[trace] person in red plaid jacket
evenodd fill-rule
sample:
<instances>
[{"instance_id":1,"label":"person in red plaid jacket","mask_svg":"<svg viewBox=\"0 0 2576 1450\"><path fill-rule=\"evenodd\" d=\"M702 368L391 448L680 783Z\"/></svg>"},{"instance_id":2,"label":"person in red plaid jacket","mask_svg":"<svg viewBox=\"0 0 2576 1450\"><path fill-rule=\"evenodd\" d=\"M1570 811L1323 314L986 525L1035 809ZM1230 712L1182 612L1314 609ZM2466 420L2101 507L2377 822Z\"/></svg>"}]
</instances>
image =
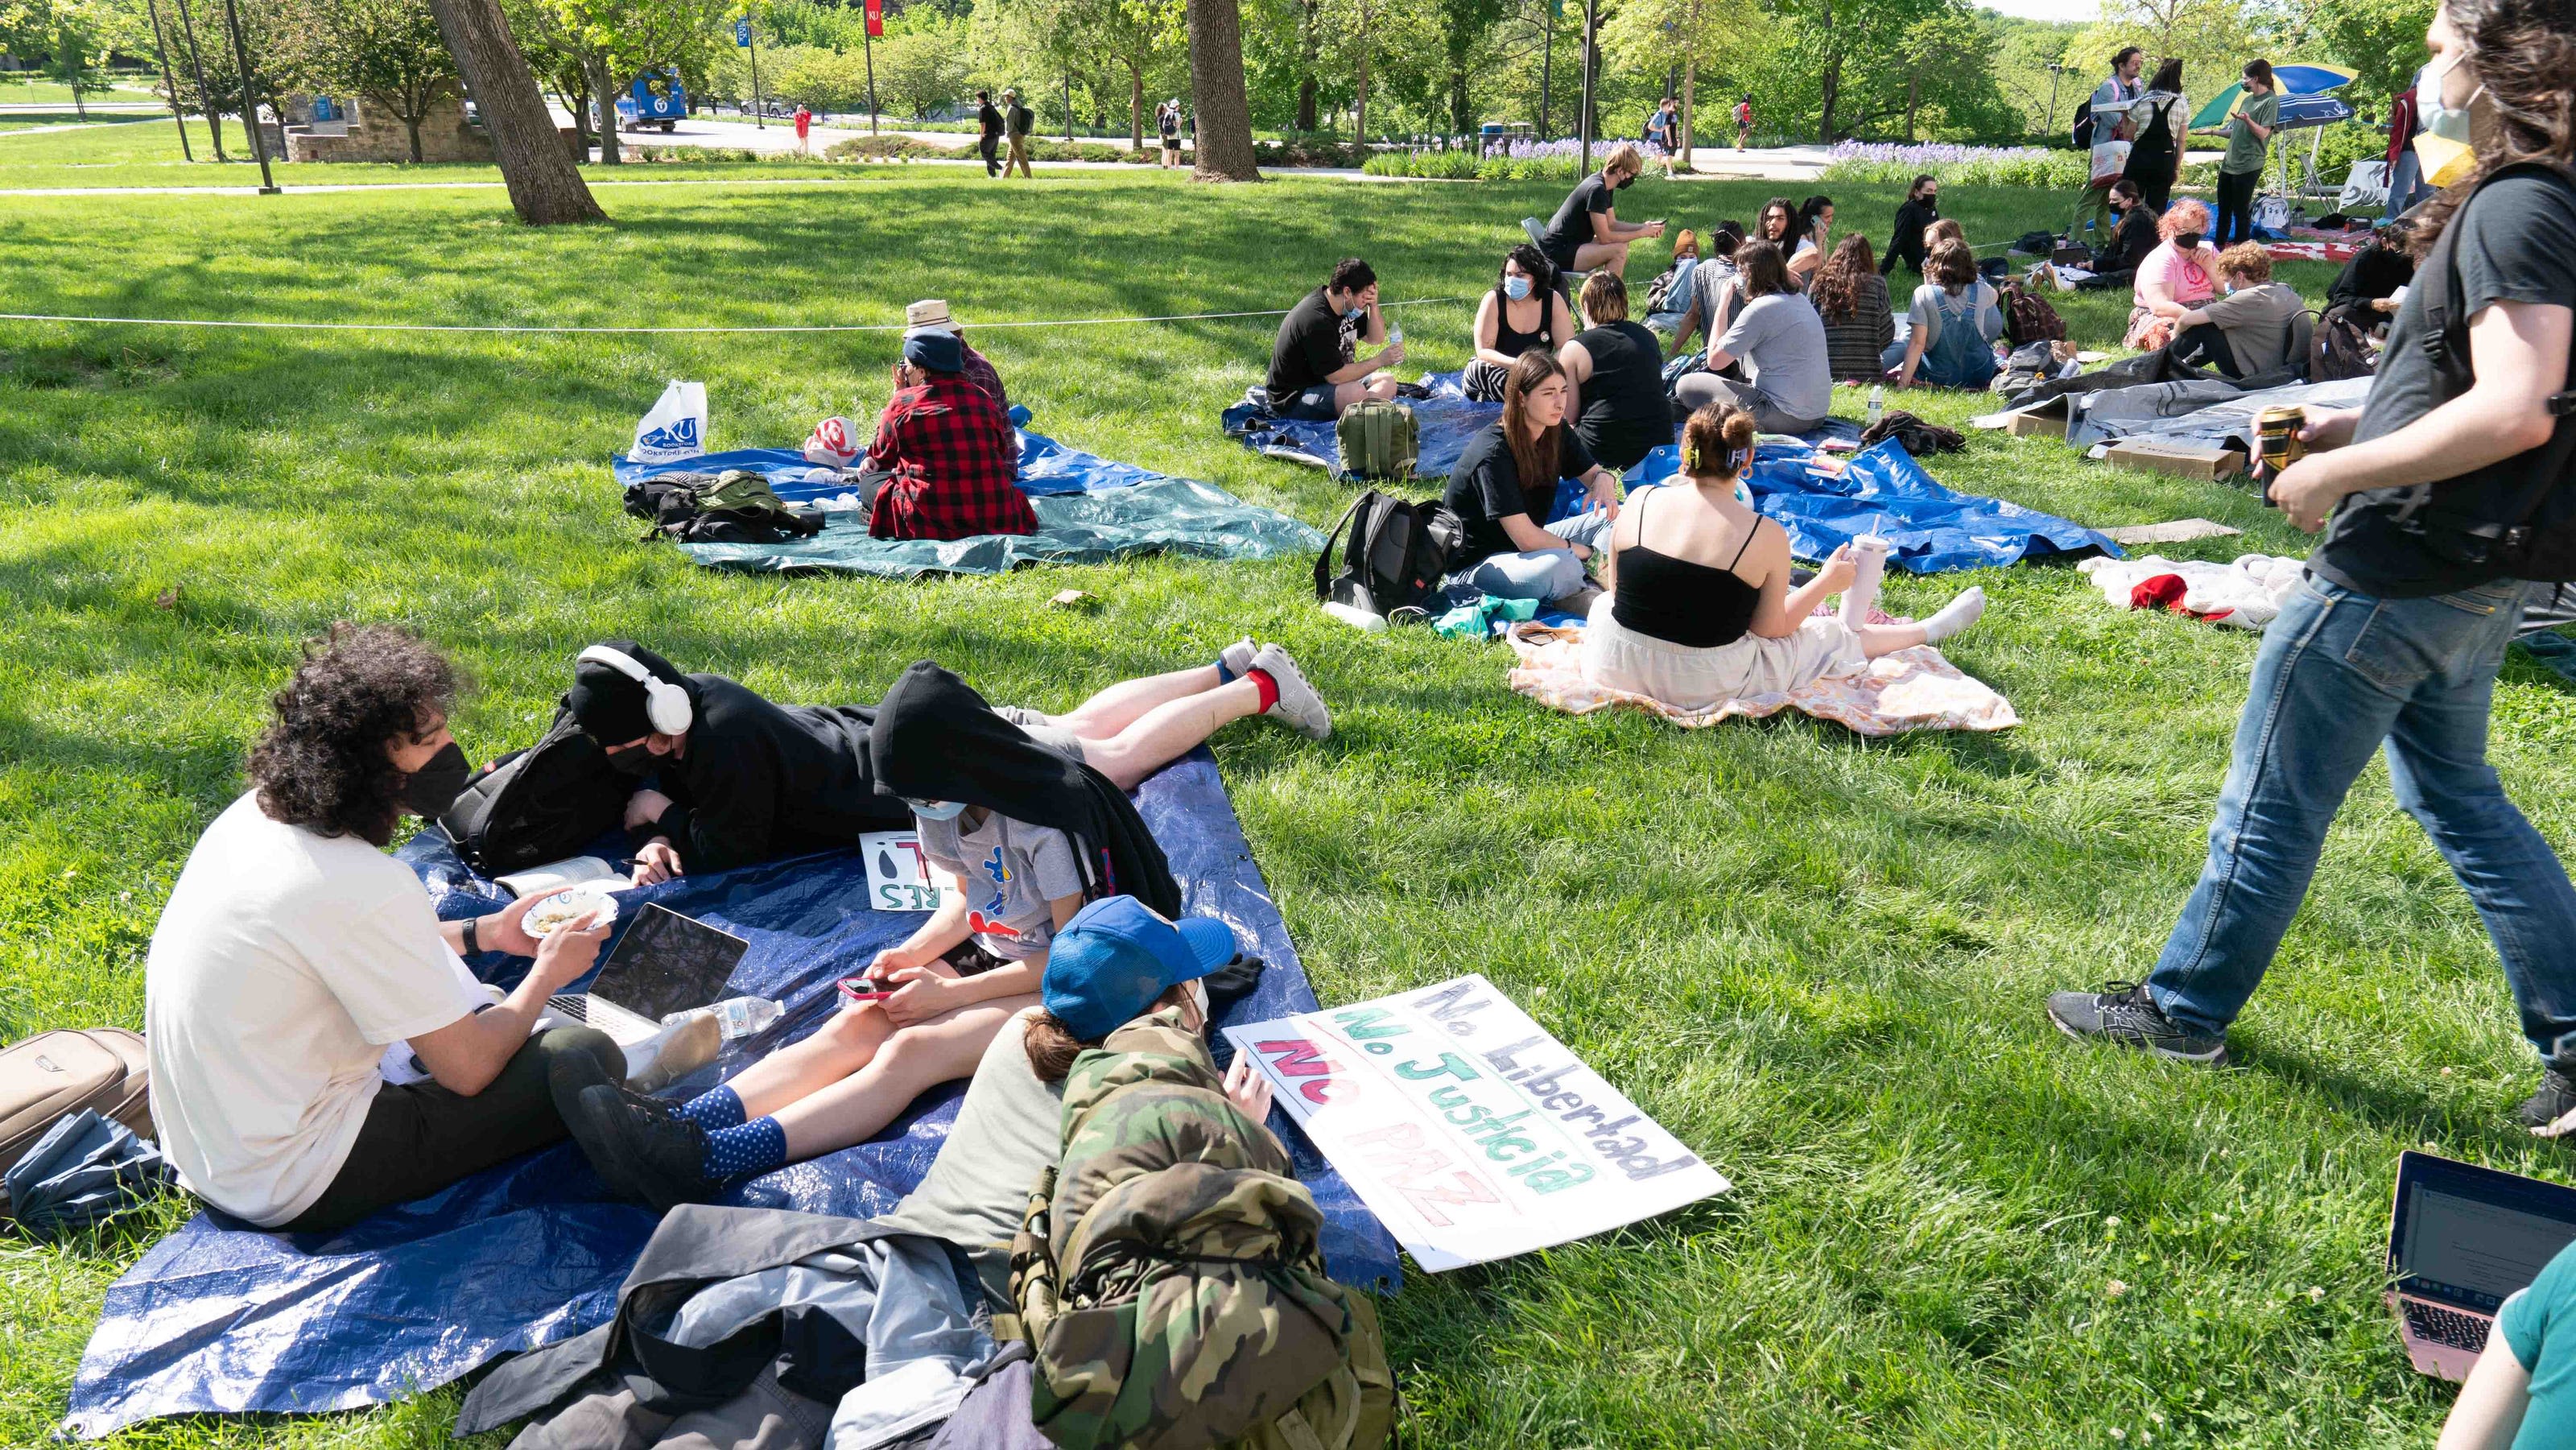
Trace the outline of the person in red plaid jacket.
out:
<instances>
[{"instance_id":1,"label":"person in red plaid jacket","mask_svg":"<svg viewBox=\"0 0 2576 1450\"><path fill-rule=\"evenodd\" d=\"M954 539L985 534L1031 534L1038 524L1027 498L1016 486L1017 448L1009 420L992 396L965 375L960 341L952 331L924 329L908 333L896 377L898 387L881 416L875 438L864 457L863 483L883 479L874 490L869 517L870 534L879 538Z\"/></svg>"}]
</instances>

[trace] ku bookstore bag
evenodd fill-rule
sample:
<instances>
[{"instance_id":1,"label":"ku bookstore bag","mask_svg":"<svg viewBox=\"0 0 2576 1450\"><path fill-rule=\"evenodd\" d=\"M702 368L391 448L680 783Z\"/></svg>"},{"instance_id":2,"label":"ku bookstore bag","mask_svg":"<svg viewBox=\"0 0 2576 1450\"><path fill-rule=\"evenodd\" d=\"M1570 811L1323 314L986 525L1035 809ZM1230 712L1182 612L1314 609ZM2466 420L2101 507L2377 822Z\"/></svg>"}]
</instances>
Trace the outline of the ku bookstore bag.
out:
<instances>
[{"instance_id":1,"label":"ku bookstore bag","mask_svg":"<svg viewBox=\"0 0 2576 1450\"><path fill-rule=\"evenodd\" d=\"M1275 1140L1228 1101L1204 1040L1172 1008L1134 1020L1076 1059L1064 1085L1061 1161L1041 1176L1013 1247L1012 1294L1020 1314L996 1332L1024 1338L1034 1353L1031 1412L1034 1425L1060 1450L1373 1450L1387 1444L1398 1405L1372 1302L1328 1278L1317 1244L1322 1215Z\"/></svg>"},{"instance_id":2,"label":"ku bookstore bag","mask_svg":"<svg viewBox=\"0 0 2576 1450\"><path fill-rule=\"evenodd\" d=\"M1367 400L1342 412L1335 428L1343 474L1365 480L1402 480L1411 478L1420 454L1417 418L1409 407L1390 401Z\"/></svg>"},{"instance_id":3,"label":"ku bookstore bag","mask_svg":"<svg viewBox=\"0 0 2576 1450\"><path fill-rule=\"evenodd\" d=\"M629 485L625 493L626 511L654 525L646 539L662 536L689 543L776 543L812 537L825 526L819 513L791 509L776 493L765 477L751 470L733 469L714 475L683 473L668 474Z\"/></svg>"},{"instance_id":4,"label":"ku bookstore bag","mask_svg":"<svg viewBox=\"0 0 2576 1450\"><path fill-rule=\"evenodd\" d=\"M603 834L619 829L634 783L616 773L602 747L583 732L569 709L560 706L554 720L536 746L505 755L470 777L464 791L438 821L467 863L485 876L495 877L575 856Z\"/></svg>"},{"instance_id":5,"label":"ku bookstore bag","mask_svg":"<svg viewBox=\"0 0 2576 1450\"><path fill-rule=\"evenodd\" d=\"M2395 524L2421 537L2432 551L2447 559L2494 568L2498 576L2553 583L2576 582L2576 465L2576 361L2571 361L2571 375L2547 404L2556 429L2543 445L2458 478L2357 495L2396 502ZM2468 319L2459 307L2458 239L2477 196L2502 178L2519 175L2541 176L2576 195L2576 178L2556 166L2528 161L2503 167L2483 180L2458 209L2418 271L2414 286L2431 327L2422 341L2453 395L2472 385Z\"/></svg>"},{"instance_id":6,"label":"ku bookstore bag","mask_svg":"<svg viewBox=\"0 0 2576 1450\"><path fill-rule=\"evenodd\" d=\"M88 1108L123 1125L143 1139L154 1136L148 1098L149 1066L143 1036L121 1028L49 1030L0 1050L0 1173L15 1166L60 1119Z\"/></svg>"},{"instance_id":7,"label":"ku bookstore bag","mask_svg":"<svg viewBox=\"0 0 2576 1450\"><path fill-rule=\"evenodd\" d=\"M1318 602L1344 605L1386 618L1399 609L1417 606L1439 586L1451 557L1464 540L1464 526L1457 516L1436 501L1412 502L1373 489L1358 498L1334 528L1312 569Z\"/></svg>"}]
</instances>

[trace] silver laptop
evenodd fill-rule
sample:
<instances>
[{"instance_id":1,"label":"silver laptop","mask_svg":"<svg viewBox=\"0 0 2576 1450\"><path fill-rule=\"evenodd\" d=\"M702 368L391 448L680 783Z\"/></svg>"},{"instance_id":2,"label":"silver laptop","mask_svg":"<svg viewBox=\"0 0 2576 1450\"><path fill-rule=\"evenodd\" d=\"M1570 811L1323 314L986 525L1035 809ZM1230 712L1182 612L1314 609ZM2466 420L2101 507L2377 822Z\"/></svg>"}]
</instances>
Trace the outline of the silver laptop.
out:
<instances>
[{"instance_id":1,"label":"silver laptop","mask_svg":"<svg viewBox=\"0 0 2576 1450\"><path fill-rule=\"evenodd\" d=\"M2387 1296L2416 1369L2453 1381L2465 1380L2482 1351L2504 1299L2530 1284L2547 1264L2576 1237L2576 1189L2410 1150L2400 1157L2387 1259L2391 1286Z\"/></svg>"},{"instance_id":2,"label":"silver laptop","mask_svg":"<svg viewBox=\"0 0 2576 1450\"><path fill-rule=\"evenodd\" d=\"M659 1035L663 1016L716 1002L749 946L745 940L656 904L646 904L621 937L585 992L550 996L546 1011L561 1021L591 1026L605 1032L623 1048L635 1048Z\"/></svg>"}]
</instances>

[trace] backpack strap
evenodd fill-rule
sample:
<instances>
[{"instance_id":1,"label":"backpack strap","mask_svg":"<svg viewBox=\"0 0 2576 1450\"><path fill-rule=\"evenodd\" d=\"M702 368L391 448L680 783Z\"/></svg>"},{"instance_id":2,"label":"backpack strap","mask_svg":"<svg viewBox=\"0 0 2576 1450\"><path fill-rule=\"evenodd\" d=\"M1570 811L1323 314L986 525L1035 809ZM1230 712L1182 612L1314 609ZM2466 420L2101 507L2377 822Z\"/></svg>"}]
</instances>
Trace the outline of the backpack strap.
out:
<instances>
[{"instance_id":1,"label":"backpack strap","mask_svg":"<svg viewBox=\"0 0 2576 1450\"><path fill-rule=\"evenodd\" d=\"M1325 546L1319 554L1313 567L1313 589L1319 603L1329 598L1330 567L1338 552L1336 546L1351 523L1374 495L1370 492L1363 492L1349 507L1328 536Z\"/></svg>"}]
</instances>

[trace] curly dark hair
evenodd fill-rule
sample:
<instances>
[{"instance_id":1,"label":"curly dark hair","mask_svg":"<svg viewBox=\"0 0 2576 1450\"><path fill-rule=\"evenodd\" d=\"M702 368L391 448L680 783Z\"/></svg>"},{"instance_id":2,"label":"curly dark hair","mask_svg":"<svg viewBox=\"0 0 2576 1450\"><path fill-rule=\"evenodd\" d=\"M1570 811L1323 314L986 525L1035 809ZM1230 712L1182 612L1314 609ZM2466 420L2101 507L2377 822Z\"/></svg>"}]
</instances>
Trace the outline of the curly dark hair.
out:
<instances>
[{"instance_id":1,"label":"curly dark hair","mask_svg":"<svg viewBox=\"0 0 2576 1450\"><path fill-rule=\"evenodd\" d=\"M262 810L269 818L329 836L355 835L381 848L391 843L406 779L387 753L388 742L434 729L447 713L460 685L456 669L438 649L400 626L342 624L304 646L304 659L284 689L272 698L275 718L252 749L248 770Z\"/></svg>"},{"instance_id":2,"label":"curly dark hair","mask_svg":"<svg viewBox=\"0 0 2576 1450\"><path fill-rule=\"evenodd\" d=\"M1823 321L1838 323L1850 321L1868 277L1877 275L1877 261L1871 241L1859 232L1847 233L1821 268L1811 289L1811 299Z\"/></svg>"}]
</instances>

